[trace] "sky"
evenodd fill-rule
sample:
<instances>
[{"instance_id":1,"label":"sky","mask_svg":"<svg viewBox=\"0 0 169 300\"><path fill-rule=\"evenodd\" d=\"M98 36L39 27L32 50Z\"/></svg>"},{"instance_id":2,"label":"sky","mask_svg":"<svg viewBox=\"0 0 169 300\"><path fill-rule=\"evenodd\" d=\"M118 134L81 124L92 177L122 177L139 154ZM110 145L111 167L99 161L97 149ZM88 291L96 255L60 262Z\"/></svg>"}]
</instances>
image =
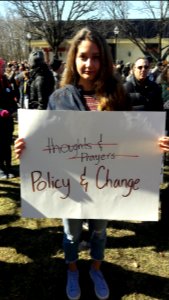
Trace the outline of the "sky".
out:
<instances>
[{"instance_id":1,"label":"sky","mask_svg":"<svg viewBox=\"0 0 169 300\"><path fill-rule=\"evenodd\" d=\"M143 12L141 11L140 10L141 6L142 8L142 1L130 1L131 5L130 3L130 13L128 17L132 19L143 18L147 16L143 16Z\"/></svg>"},{"instance_id":2,"label":"sky","mask_svg":"<svg viewBox=\"0 0 169 300\"><path fill-rule=\"evenodd\" d=\"M145 13L144 14L144 9L142 9L144 4L143 5L143 1L129 1L130 5L130 13L129 18L135 19L139 19L139 18L143 19L146 18L150 18L150 15L152 19L152 15L150 13L149 15ZM161 1L151 1L151 7L152 5L154 12L155 10L155 8L159 7L159 2ZM156 10L156 14L157 12L159 10Z\"/></svg>"},{"instance_id":3,"label":"sky","mask_svg":"<svg viewBox=\"0 0 169 300\"><path fill-rule=\"evenodd\" d=\"M145 15L141 9L142 5L142 2L144 1L129 1L130 5L130 11L129 18L134 19L144 18L148 18L148 16L146 14ZM7 1L0 1L0 15L4 15L5 17L6 12L6 8L9 4L9 2ZM152 1L152 3L157 4L158 1ZM68 3L72 1L67 1Z\"/></svg>"},{"instance_id":4,"label":"sky","mask_svg":"<svg viewBox=\"0 0 169 300\"><path fill-rule=\"evenodd\" d=\"M5 2L8 2L6 1L0 1L0 15L5 15Z\"/></svg>"}]
</instances>

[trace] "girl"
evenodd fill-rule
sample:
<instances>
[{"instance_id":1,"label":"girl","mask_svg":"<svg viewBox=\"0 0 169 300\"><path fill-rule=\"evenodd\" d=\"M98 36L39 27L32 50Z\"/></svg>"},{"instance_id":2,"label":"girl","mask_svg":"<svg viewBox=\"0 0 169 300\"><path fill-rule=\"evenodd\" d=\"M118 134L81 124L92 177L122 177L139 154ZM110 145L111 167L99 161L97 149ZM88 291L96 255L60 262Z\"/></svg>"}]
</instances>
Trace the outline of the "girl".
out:
<instances>
[{"instance_id":1,"label":"girl","mask_svg":"<svg viewBox=\"0 0 169 300\"><path fill-rule=\"evenodd\" d=\"M122 84L114 74L112 63L112 59L109 47L104 39L99 33L92 29L88 28L83 28L75 35L68 53L66 65L61 82L60 81L61 88L55 91L50 97L48 109L55 110L75 110L86 111L97 110L101 111L106 110L129 110L130 106L124 92ZM79 284L79 274L77 266L79 239L82 231L83 220L75 219L63 219L64 229L64 234L63 245L66 263L68 264L67 281L66 291L68 299L73 300L80 299L81 292ZM98 299L108 299L109 295L109 288L100 269L102 261L104 257L104 252L106 241L106 234L107 220L100 220L88 219L89 227L92 263L90 271L90 276L94 284L95 292ZM25 145L24 139L16 139L15 146L15 153L19 158ZM161 143L166 143L163 139Z\"/></svg>"}]
</instances>

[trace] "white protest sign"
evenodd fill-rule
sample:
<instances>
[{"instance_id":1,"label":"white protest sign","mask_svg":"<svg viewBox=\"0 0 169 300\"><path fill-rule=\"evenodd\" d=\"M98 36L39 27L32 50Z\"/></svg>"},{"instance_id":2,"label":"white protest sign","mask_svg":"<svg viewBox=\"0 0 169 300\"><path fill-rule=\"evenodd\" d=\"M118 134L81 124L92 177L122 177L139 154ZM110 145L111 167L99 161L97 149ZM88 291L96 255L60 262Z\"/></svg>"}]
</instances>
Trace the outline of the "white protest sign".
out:
<instances>
[{"instance_id":1,"label":"white protest sign","mask_svg":"<svg viewBox=\"0 0 169 300\"><path fill-rule=\"evenodd\" d=\"M130 220L151 221L158 220L159 206L159 188L161 180L161 168L162 156L158 144L158 138L164 134L165 122L165 112L93 112L24 110L20 109L18 114L19 120L19 136L24 138L26 142L26 148L22 153L20 169L21 177L22 217L45 218L55 218L104 219L119 220Z\"/></svg>"}]
</instances>

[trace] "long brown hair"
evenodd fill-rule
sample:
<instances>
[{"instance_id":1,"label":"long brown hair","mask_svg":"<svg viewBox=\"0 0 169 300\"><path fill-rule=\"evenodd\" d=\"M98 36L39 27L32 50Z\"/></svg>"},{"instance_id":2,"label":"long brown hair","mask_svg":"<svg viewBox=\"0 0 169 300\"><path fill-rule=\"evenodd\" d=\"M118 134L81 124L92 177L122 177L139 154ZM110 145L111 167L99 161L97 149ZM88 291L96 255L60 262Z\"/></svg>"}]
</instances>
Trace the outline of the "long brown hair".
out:
<instances>
[{"instance_id":1,"label":"long brown hair","mask_svg":"<svg viewBox=\"0 0 169 300\"><path fill-rule=\"evenodd\" d=\"M72 40L67 56L66 67L63 74L60 84L61 88L67 84L71 84L77 86L79 79L79 75L77 71L75 62L78 48L80 44L83 40L88 40L96 44L100 51L100 71L94 84L95 93L99 101L98 110L125 110L126 108L125 97L125 93L123 88L122 81L117 78L114 72L113 66L113 62L111 53L110 48L106 41L96 30L91 28L86 27L79 30Z\"/></svg>"},{"instance_id":2,"label":"long brown hair","mask_svg":"<svg viewBox=\"0 0 169 300\"><path fill-rule=\"evenodd\" d=\"M165 66L165 67L162 72L161 75L161 82L163 83L167 82L168 83L169 82L168 75L167 74L169 69L169 65Z\"/></svg>"}]
</instances>

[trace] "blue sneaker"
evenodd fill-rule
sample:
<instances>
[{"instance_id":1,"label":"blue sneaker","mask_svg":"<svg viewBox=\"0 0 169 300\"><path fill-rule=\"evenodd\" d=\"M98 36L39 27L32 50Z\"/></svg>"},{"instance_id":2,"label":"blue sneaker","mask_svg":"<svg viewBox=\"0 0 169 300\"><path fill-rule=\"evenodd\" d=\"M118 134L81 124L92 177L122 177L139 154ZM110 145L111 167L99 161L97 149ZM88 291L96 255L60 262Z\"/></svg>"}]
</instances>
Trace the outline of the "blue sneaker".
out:
<instances>
[{"instance_id":1,"label":"blue sneaker","mask_svg":"<svg viewBox=\"0 0 169 300\"><path fill-rule=\"evenodd\" d=\"M81 292L79 284L79 272L77 271L72 271L68 270L67 275L67 281L66 292L68 299L73 300L79 300L81 295Z\"/></svg>"},{"instance_id":2,"label":"blue sneaker","mask_svg":"<svg viewBox=\"0 0 169 300\"><path fill-rule=\"evenodd\" d=\"M94 284L95 288L95 293L98 299L103 300L105 300L109 298L109 289L107 284L105 280L101 271L99 269L98 271L93 269L92 267L89 273L92 280Z\"/></svg>"}]
</instances>

